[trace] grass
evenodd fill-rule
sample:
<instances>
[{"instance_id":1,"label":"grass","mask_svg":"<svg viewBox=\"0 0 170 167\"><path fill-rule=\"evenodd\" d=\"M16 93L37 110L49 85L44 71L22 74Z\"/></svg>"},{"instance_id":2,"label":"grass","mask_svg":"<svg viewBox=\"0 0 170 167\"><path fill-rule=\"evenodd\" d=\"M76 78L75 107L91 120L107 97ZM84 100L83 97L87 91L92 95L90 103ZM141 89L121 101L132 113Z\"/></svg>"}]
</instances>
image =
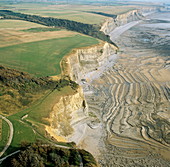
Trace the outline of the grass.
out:
<instances>
[{"instance_id":1,"label":"grass","mask_svg":"<svg viewBox=\"0 0 170 167\"><path fill-rule=\"evenodd\" d=\"M75 21L84 23L89 24L99 24L104 22L104 21L107 17L95 14L93 14L82 12L77 12L76 14L74 13L70 15L62 15L58 16L58 15L56 16L53 12L53 17L59 18L62 19L66 19Z\"/></svg>"},{"instance_id":2,"label":"grass","mask_svg":"<svg viewBox=\"0 0 170 167\"><path fill-rule=\"evenodd\" d=\"M45 26L38 24L25 21L17 20L0 20L0 29L3 28L3 29L6 28L21 28L19 29L26 28L41 27L45 27Z\"/></svg>"},{"instance_id":3,"label":"grass","mask_svg":"<svg viewBox=\"0 0 170 167\"><path fill-rule=\"evenodd\" d=\"M36 129L40 134L45 135L45 130L43 126L46 125L50 125L49 121L47 120L52 112L53 110L53 108L57 103L61 97L74 94L76 92L70 87L69 86L62 88L60 91L56 90L55 90L50 94L46 97L46 99L42 101L37 105L34 107L29 109L28 114L27 121L34 127L36 127ZM59 125L62 122L58 122L58 120L57 118L60 117L62 120L63 127L61 127L61 131L62 131L64 127L64 129L65 134L68 129L69 129L69 133L71 132L72 128L71 128L69 123L68 118L70 115L64 115L64 116L63 120L62 118L63 114L61 117L58 115L58 117L56 118L56 122L57 121ZM67 130L66 129L65 127L67 127ZM67 124L67 126L64 125Z\"/></svg>"},{"instance_id":4,"label":"grass","mask_svg":"<svg viewBox=\"0 0 170 167\"><path fill-rule=\"evenodd\" d=\"M53 28L47 27L49 28L43 27L38 27L34 28L18 29L13 28L9 29L0 29L0 45L1 49L3 47L15 45L25 43L39 41L47 40L48 39L52 39L68 37L73 36L78 33L72 31L68 31L63 29L59 30L57 28ZM54 29L55 31L52 30Z\"/></svg>"},{"instance_id":5,"label":"grass","mask_svg":"<svg viewBox=\"0 0 170 167\"><path fill-rule=\"evenodd\" d=\"M20 121L18 121L18 119L14 117L12 118L14 119L10 119L13 124L15 131L13 140L11 144L14 147L18 147L21 142L23 141L27 141L31 142L35 141L37 136L36 135L32 129L28 126Z\"/></svg>"},{"instance_id":6,"label":"grass","mask_svg":"<svg viewBox=\"0 0 170 167\"><path fill-rule=\"evenodd\" d=\"M13 139L11 145L7 151L6 154L8 154L17 150L20 146L21 142L35 142L37 140L42 139L40 140L45 140L43 136L39 134L34 131L32 126L23 121L22 120L21 118L26 114L28 113L29 109L26 109L22 111L8 117L8 118L12 123L14 127L14 134ZM41 99L37 100L37 103L43 99L42 97ZM36 103L33 104L36 105Z\"/></svg>"},{"instance_id":7,"label":"grass","mask_svg":"<svg viewBox=\"0 0 170 167\"><path fill-rule=\"evenodd\" d=\"M6 121L2 120L2 133L0 143L0 151L2 151L8 140L9 132L9 126Z\"/></svg>"},{"instance_id":8,"label":"grass","mask_svg":"<svg viewBox=\"0 0 170 167\"><path fill-rule=\"evenodd\" d=\"M15 116L11 116L7 118L12 122L14 129L14 134L12 142L10 146L7 150L4 155L7 155L13 152L18 150L20 147L22 142L30 142L28 143L35 142L37 140L46 140L48 141L45 137L39 134L35 131L34 130L30 125L22 121L21 120L20 118L14 115Z\"/></svg>"},{"instance_id":9,"label":"grass","mask_svg":"<svg viewBox=\"0 0 170 167\"><path fill-rule=\"evenodd\" d=\"M46 99L42 101L37 105L34 107L29 109L28 113L29 117L27 118L33 121L40 122L45 124L48 122L43 119L43 118L47 118L48 117L50 112L51 112L54 105L59 101L60 97L64 95L64 96L73 94L75 93L75 89L74 91L71 87L66 87L62 88L59 92L58 90L54 90L51 94L48 95Z\"/></svg>"},{"instance_id":10,"label":"grass","mask_svg":"<svg viewBox=\"0 0 170 167\"><path fill-rule=\"evenodd\" d=\"M60 63L61 59L73 49L76 48L89 46L95 44L99 42L97 39L86 36L79 35L75 35L75 36L56 39L52 39L40 41L21 44L11 46L3 47L0 48L0 63L3 65L33 74L37 76L49 76L56 75L60 74L61 70L60 67Z\"/></svg>"}]
</instances>

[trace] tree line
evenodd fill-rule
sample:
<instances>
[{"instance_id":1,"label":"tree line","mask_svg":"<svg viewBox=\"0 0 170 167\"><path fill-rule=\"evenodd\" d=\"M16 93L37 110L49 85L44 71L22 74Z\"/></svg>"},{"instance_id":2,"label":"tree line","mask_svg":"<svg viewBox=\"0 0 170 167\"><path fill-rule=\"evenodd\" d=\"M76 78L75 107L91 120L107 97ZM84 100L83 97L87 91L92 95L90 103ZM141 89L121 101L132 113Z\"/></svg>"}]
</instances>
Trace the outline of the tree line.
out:
<instances>
[{"instance_id":1,"label":"tree line","mask_svg":"<svg viewBox=\"0 0 170 167\"><path fill-rule=\"evenodd\" d=\"M11 113L19 111L24 108L29 106L30 105L40 96L41 96L47 91L54 92L52 91L56 90L60 91L63 87L69 86L74 90L78 89L78 84L75 82L69 79L69 77L65 78L62 78L56 81L53 80L49 77L35 77L25 72L21 72L17 70L8 68L0 65L0 105L1 111L5 114L11 114Z\"/></svg>"},{"instance_id":2,"label":"tree line","mask_svg":"<svg viewBox=\"0 0 170 167\"><path fill-rule=\"evenodd\" d=\"M3 166L18 167L53 167L51 166L58 167L79 167L82 162L84 167L97 167L97 164L93 156L88 152L87 151L73 148L67 149L63 148L59 148L49 144L39 141L35 143L22 144L20 148L21 151L18 153L13 155L3 162Z\"/></svg>"},{"instance_id":3,"label":"tree line","mask_svg":"<svg viewBox=\"0 0 170 167\"><path fill-rule=\"evenodd\" d=\"M100 15L108 17L115 18L118 16L114 14L105 13L101 12L90 11L86 11L86 12Z\"/></svg>"},{"instance_id":4,"label":"tree line","mask_svg":"<svg viewBox=\"0 0 170 167\"><path fill-rule=\"evenodd\" d=\"M2 83L7 86L17 90L20 92L24 91L25 92L33 93L38 91L50 89L56 89L60 90L62 88L66 86L70 86L72 89L76 89L78 88L78 84L67 77L68 78L64 78L60 79L57 81L52 80L50 77L35 77L25 72L21 72L17 70L8 68L1 65L0 66L0 83Z\"/></svg>"}]
</instances>

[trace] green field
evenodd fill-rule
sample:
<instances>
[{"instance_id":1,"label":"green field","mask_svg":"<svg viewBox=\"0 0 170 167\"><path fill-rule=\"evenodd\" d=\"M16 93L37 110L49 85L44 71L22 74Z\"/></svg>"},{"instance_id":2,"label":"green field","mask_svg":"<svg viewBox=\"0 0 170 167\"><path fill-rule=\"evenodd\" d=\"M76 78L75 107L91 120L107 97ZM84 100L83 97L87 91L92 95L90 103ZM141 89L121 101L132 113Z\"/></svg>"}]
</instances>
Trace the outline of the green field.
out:
<instances>
[{"instance_id":1,"label":"green field","mask_svg":"<svg viewBox=\"0 0 170 167\"><path fill-rule=\"evenodd\" d=\"M14 115L15 116L11 116L7 118L12 122L14 129L14 134L12 142L10 146L7 150L4 155L7 155L13 152L18 150L19 149L22 142L36 142L34 141L39 140L48 141L46 142L50 141L43 136L35 131L33 127L25 122L21 120L21 118ZM5 145L4 143L3 145Z\"/></svg>"},{"instance_id":2,"label":"green field","mask_svg":"<svg viewBox=\"0 0 170 167\"><path fill-rule=\"evenodd\" d=\"M91 24L98 24L102 22L103 22L106 17L100 15L92 14L83 11L89 9L90 6L85 6L87 7L81 6L82 7L75 6L55 5L36 3L35 4L31 3L20 3L18 4L6 5L7 9L11 10L15 10L16 12L20 12L22 13L38 15L43 16L59 18L63 19L67 19L77 21L84 23Z\"/></svg>"},{"instance_id":3,"label":"green field","mask_svg":"<svg viewBox=\"0 0 170 167\"><path fill-rule=\"evenodd\" d=\"M11 146L15 148L16 147L18 147L21 142L26 141L32 142L35 141L38 136L34 132L29 126L20 121L14 117L12 118L14 119L10 119L13 124L14 129L15 131L11 145Z\"/></svg>"},{"instance_id":4,"label":"green field","mask_svg":"<svg viewBox=\"0 0 170 167\"><path fill-rule=\"evenodd\" d=\"M89 46L97 43L100 42L96 39L86 36L79 35L75 35L75 36L56 39L51 39L42 41L34 42L27 43L10 46L0 48L0 64L13 68L33 74L37 76L49 76L56 75L60 74L61 70L60 67L60 63L61 59L73 49L76 48Z\"/></svg>"},{"instance_id":5,"label":"green field","mask_svg":"<svg viewBox=\"0 0 170 167\"><path fill-rule=\"evenodd\" d=\"M46 13L45 15L49 15L50 14L52 18L53 17L62 19L66 19L75 21L84 23L89 24L99 24L104 22L104 21L107 17L95 14L93 14L82 12L76 12L78 13L74 13L66 15L67 14L63 15L58 15L54 13L49 14Z\"/></svg>"}]
</instances>

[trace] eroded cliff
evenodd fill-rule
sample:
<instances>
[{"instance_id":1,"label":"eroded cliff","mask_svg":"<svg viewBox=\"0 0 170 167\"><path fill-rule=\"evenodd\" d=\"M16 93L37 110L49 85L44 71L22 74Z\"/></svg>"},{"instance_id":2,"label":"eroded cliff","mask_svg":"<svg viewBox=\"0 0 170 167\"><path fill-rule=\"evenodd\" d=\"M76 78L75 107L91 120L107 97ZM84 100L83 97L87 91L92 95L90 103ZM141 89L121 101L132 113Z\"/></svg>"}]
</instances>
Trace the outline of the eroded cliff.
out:
<instances>
[{"instance_id":1,"label":"eroded cliff","mask_svg":"<svg viewBox=\"0 0 170 167\"><path fill-rule=\"evenodd\" d=\"M48 133L59 141L73 141L79 143L84 134L87 124L91 119L88 115L88 108L84 96L83 91L80 86L75 93L71 95L67 96L62 96L59 100L53 107L49 117L50 126L46 126L46 130ZM117 48L110 44L103 42L94 46L83 48L76 49L72 51L69 55L64 57L61 63L62 71L63 69L62 76L69 76L73 80L79 83L82 83L82 81L87 79L89 73L95 73L100 68L104 69L106 67L103 65L107 64L111 57L115 57L115 53L117 52Z\"/></svg>"},{"instance_id":2,"label":"eroded cliff","mask_svg":"<svg viewBox=\"0 0 170 167\"><path fill-rule=\"evenodd\" d=\"M67 141L67 137L74 133L74 123L79 120L86 117L85 114L86 107L86 103L84 97L81 87L79 87L75 93L70 95L65 96L61 96L57 103L54 105L49 116L49 117L48 121L50 122L50 126L46 126L46 131L53 137L59 141Z\"/></svg>"},{"instance_id":3,"label":"eroded cliff","mask_svg":"<svg viewBox=\"0 0 170 167\"><path fill-rule=\"evenodd\" d=\"M106 35L107 33L107 35L117 27L118 27L133 21L137 21L143 19L143 15L137 10L133 10L131 11L130 11L126 13L118 15L117 16L114 20L114 18L110 18L106 20L106 21L101 28L101 32L102 30Z\"/></svg>"},{"instance_id":4,"label":"eroded cliff","mask_svg":"<svg viewBox=\"0 0 170 167\"><path fill-rule=\"evenodd\" d=\"M73 50L73 52L69 55L65 57L64 58L61 64L63 71L63 75L67 75L70 76L71 79L78 82L79 83L84 79L88 79L89 74L95 71L95 72L101 67L105 65L109 61L111 57L115 57L115 53L117 52L118 48L115 46L108 43L105 43L103 42L99 44L94 46Z\"/></svg>"}]
</instances>

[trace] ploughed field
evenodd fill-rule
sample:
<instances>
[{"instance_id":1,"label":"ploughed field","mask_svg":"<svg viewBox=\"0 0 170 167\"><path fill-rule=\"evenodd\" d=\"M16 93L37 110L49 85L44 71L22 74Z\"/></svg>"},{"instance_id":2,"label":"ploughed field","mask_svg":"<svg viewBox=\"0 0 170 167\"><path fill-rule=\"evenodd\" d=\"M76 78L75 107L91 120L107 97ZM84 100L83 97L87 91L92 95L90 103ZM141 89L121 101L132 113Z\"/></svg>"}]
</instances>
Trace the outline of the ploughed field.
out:
<instances>
[{"instance_id":1,"label":"ploughed field","mask_svg":"<svg viewBox=\"0 0 170 167\"><path fill-rule=\"evenodd\" d=\"M170 148L170 82L169 59L169 52L164 50L163 55L161 49L157 50L161 43L150 41L146 46L146 39L150 39L150 34L155 34L154 40L159 41L158 38L163 35L159 33L159 28L152 26L149 30L141 24L123 34L117 41L118 45L124 50L120 50L119 56L116 61L114 66L104 73L102 77L92 82L89 89L93 91L93 94L86 94L86 97L89 108L89 112L92 112L99 117L106 132L105 141L105 149L100 148L103 156L99 158L99 163L103 166L128 166L132 165L139 166L158 166L166 167L170 166L169 162ZM168 38L164 38L164 41L163 38L161 48L167 48ZM166 26L161 32L165 34L169 31ZM142 38L141 34L146 36Z\"/></svg>"}]
</instances>

